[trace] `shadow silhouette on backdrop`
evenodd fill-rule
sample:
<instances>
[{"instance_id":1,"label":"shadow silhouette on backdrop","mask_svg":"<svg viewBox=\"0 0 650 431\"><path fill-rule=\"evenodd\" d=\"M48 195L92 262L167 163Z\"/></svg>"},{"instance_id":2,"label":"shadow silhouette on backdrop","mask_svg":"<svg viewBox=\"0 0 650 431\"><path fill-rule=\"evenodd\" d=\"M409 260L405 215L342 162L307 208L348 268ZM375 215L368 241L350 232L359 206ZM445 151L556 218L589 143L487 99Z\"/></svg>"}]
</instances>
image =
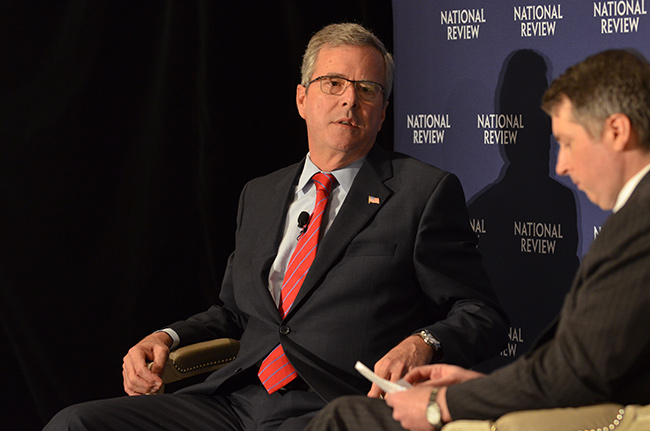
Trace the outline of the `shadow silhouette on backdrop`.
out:
<instances>
[{"instance_id":1,"label":"shadow silhouette on backdrop","mask_svg":"<svg viewBox=\"0 0 650 431\"><path fill-rule=\"evenodd\" d=\"M573 191L549 176L549 162L551 127L550 118L540 109L541 97L548 86L546 61L541 55L531 50L514 51L506 60L496 92L495 110L500 118L495 120L495 133L508 133L511 143L499 145L505 163L498 180L469 199L468 207L475 230L479 236L479 248L483 255L486 269L501 301L511 320L508 346L499 356L480 366L485 372L506 364L527 350L537 336L558 312L579 264L577 256L578 237L576 205Z\"/></svg>"}]
</instances>

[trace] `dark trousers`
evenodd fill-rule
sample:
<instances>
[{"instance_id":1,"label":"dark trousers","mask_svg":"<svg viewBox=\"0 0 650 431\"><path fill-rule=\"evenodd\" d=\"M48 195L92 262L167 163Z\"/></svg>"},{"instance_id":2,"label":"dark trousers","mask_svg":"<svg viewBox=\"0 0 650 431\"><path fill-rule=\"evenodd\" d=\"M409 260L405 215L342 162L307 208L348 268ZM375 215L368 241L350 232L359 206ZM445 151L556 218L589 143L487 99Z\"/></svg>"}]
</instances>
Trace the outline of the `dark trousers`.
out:
<instances>
[{"instance_id":1,"label":"dark trousers","mask_svg":"<svg viewBox=\"0 0 650 431\"><path fill-rule=\"evenodd\" d=\"M312 391L301 389L279 391L269 395L261 384L247 384L226 395L210 395L189 393L123 397L87 402L71 406L58 413L45 427L44 431L203 431L303 431L310 420L326 403L322 398Z\"/></svg>"},{"instance_id":2,"label":"dark trousers","mask_svg":"<svg viewBox=\"0 0 650 431\"><path fill-rule=\"evenodd\" d=\"M400 424L392 418L392 409L386 404L384 400L359 396L346 396L334 400L318 413L305 429L305 431L404 431Z\"/></svg>"}]
</instances>

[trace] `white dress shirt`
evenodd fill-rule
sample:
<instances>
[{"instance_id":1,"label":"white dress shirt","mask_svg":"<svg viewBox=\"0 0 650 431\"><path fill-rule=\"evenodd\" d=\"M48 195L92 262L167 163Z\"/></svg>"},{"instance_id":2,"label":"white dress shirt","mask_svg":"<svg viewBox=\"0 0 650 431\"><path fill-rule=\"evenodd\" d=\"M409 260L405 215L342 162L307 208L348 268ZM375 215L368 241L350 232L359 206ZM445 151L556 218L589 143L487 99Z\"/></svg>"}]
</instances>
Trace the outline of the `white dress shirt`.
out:
<instances>
[{"instance_id":1,"label":"white dress shirt","mask_svg":"<svg viewBox=\"0 0 650 431\"><path fill-rule=\"evenodd\" d=\"M619 193L615 204L613 208L613 212L615 213L623 207L635 189L638 184L650 169L650 163L641 170L630 179L626 183Z\"/></svg>"},{"instance_id":2,"label":"white dress shirt","mask_svg":"<svg viewBox=\"0 0 650 431\"><path fill-rule=\"evenodd\" d=\"M316 195L316 188L311 178L315 173L322 172L313 164L308 153L297 184L295 188L293 200L290 204L285 221L283 238L279 246L277 255L270 269L268 287L277 307L279 303L282 282L290 257L297 245L297 238L300 232L297 221L300 213L304 211L310 214L314 210ZM330 194L330 200L321 225L321 238L325 235L339 211L361 166L365 160L365 157L342 168L327 173L334 175L336 181ZM174 340L170 349L176 348L180 342L178 334L170 328L165 328L160 331L167 333Z\"/></svg>"},{"instance_id":3,"label":"white dress shirt","mask_svg":"<svg viewBox=\"0 0 650 431\"><path fill-rule=\"evenodd\" d=\"M293 201L290 205L286 217L283 238L281 242L275 259L271 267L269 277L269 289L277 307L279 305L280 293L285 271L291 256L297 245L297 238L300 232L297 221L300 213L304 211L311 214L315 206L316 188L311 178L316 173L321 172L312 162L308 154L303 169L295 190ZM325 235L339 211L358 172L365 158L334 171L325 173L330 173L337 179L330 194L330 201L321 224L321 238Z\"/></svg>"}]
</instances>

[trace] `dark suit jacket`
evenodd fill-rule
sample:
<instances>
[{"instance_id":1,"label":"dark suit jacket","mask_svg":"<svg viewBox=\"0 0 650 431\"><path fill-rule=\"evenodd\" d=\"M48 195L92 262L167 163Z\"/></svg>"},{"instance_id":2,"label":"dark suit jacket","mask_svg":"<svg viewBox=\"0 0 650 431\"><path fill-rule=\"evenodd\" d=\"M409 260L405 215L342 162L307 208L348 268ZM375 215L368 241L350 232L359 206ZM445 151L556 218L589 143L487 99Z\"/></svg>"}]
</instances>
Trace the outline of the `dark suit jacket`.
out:
<instances>
[{"instance_id":1,"label":"dark suit jacket","mask_svg":"<svg viewBox=\"0 0 650 431\"><path fill-rule=\"evenodd\" d=\"M641 181L624 207L608 218L584 259L558 318L539 339L536 344L526 356L484 378L448 388L447 399L453 419L491 419L516 410L580 406L606 402L615 402L623 404L650 404L650 173Z\"/></svg>"},{"instance_id":2,"label":"dark suit jacket","mask_svg":"<svg viewBox=\"0 0 650 431\"><path fill-rule=\"evenodd\" d=\"M236 235L236 248L229 261L220 296L224 304L170 326L179 334L182 345L219 337L233 337L241 340L240 352L236 360L210 376L204 383L188 390L211 393L224 382L242 371L255 367L279 342L302 378L326 400L342 395L365 393L370 384L353 369L357 359L371 366L394 346L418 329L427 328L443 343L446 361L468 366L496 354L506 340L506 320L484 271L476 247L477 239L470 227L462 188L456 176L406 156L388 153L376 146L364 162L334 222L320 243L316 257L288 316L282 321L269 292L268 274L280 242L288 206L302 167L300 163L249 182L241 194ZM369 203L369 196L378 197L380 204Z\"/></svg>"}]
</instances>

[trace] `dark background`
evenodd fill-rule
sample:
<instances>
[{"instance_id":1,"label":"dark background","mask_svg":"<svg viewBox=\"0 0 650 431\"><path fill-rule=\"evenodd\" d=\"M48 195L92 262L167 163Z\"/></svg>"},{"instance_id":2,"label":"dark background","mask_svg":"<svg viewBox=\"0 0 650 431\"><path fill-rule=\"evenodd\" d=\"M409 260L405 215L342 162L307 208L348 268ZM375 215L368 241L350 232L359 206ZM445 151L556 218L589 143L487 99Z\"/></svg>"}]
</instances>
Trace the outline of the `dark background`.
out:
<instances>
[{"instance_id":1,"label":"dark background","mask_svg":"<svg viewBox=\"0 0 650 431\"><path fill-rule=\"evenodd\" d=\"M39 430L56 411L75 402L122 395L121 361L128 348L151 331L202 310L216 301L226 259L233 247L236 209L240 190L247 180L300 160L307 151L305 126L294 105L302 53L312 33L331 22L356 21L374 30L392 52L392 16L390 0L309 2L296 0L258 2L201 0L161 1L3 0L0 5L0 312L1 401L0 430ZM392 148L393 117L391 107L380 138L384 147Z\"/></svg>"}]
</instances>

